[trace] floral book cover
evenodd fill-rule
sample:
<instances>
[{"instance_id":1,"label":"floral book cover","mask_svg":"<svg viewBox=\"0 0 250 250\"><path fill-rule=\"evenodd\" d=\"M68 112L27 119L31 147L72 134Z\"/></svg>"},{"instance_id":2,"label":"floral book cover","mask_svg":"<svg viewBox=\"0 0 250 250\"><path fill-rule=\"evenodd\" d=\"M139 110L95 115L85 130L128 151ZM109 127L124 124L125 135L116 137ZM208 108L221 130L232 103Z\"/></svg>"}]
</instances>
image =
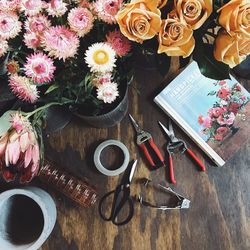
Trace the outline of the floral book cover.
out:
<instances>
[{"instance_id":1,"label":"floral book cover","mask_svg":"<svg viewBox=\"0 0 250 250\"><path fill-rule=\"evenodd\" d=\"M217 81L203 76L200 71L196 62L193 62L169 84L165 88L154 100L202 149L218 166L223 166L228 159L244 144L249 137L250 119L250 95L245 88L241 85L232 77L228 80Z\"/></svg>"}]
</instances>

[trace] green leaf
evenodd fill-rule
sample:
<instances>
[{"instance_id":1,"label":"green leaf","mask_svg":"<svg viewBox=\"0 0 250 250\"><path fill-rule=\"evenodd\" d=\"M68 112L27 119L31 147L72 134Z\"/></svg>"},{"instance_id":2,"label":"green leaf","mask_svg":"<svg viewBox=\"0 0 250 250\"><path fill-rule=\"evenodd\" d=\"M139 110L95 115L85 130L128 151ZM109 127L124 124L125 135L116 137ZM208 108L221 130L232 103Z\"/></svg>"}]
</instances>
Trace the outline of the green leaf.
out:
<instances>
[{"instance_id":1,"label":"green leaf","mask_svg":"<svg viewBox=\"0 0 250 250\"><path fill-rule=\"evenodd\" d=\"M201 73L205 76L212 79L219 80L230 79L229 72L229 66L223 63L216 60L213 55L213 46L209 44L204 44L200 38L199 38L197 39L196 40L196 44L195 49L193 55L193 59L198 63Z\"/></svg>"},{"instance_id":2,"label":"green leaf","mask_svg":"<svg viewBox=\"0 0 250 250\"><path fill-rule=\"evenodd\" d=\"M212 91L207 94L209 97L209 95L212 96L216 94L217 92L216 91Z\"/></svg>"},{"instance_id":3,"label":"green leaf","mask_svg":"<svg viewBox=\"0 0 250 250\"><path fill-rule=\"evenodd\" d=\"M0 117L0 136L1 136L5 133L11 128L10 115L12 113L16 111L10 110L6 112Z\"/></svg>"},{"instance_id":4,"label":"green leaf","mask_svg":"<svg viewBox=\"0 0 250 250\"><path fill-rule=\"evenodd\" d=\"M50 86L45 93L46 94L48 94L55 90L59 88L59 85L58 84L54 84Z\"/></svg>"}]
</instances>

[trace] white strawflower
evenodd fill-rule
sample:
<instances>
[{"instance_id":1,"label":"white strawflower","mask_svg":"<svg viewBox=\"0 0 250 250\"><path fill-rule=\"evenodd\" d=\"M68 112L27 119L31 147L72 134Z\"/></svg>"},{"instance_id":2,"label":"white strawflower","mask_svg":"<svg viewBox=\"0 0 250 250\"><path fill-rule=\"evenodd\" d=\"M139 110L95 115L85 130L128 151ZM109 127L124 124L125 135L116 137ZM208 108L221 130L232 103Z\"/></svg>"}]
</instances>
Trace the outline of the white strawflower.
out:
<instances>
[{"instance_id":1,"label":"white strawflower","mask_svg":"<svg viewBox=\"0 0 250 250\"><path fill-rule=\"evenodd\" d=\"M105 103L111 103L116 100L117 97L119 96L118 87L117 83L112 82L108 82L110 83L101 84L98 86L97 91L97 98Z\"/></svg>"},{"instance_id":2,"label":"white strawflower","mask_svg":"<svg viewBox=\"0 0 250 250\"><path fill-rule=\"evenodd\" d=\"M112 47L106 43L96 43L92 45L91 45L85 53L85 61L92 72L99 72L103 73L107 72L111 72L115 66L116 58L115 59L116 53Z\"/></svg>"}]
</instances>

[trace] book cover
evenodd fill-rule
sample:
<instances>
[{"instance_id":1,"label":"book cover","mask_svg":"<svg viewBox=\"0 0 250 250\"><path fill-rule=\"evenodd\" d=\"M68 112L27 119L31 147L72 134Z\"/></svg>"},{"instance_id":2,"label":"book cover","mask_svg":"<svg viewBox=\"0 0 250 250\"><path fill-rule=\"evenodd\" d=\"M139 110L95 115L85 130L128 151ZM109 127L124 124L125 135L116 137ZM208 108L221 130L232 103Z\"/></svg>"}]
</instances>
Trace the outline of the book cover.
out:
<instances>
[{"instance_id":1,"label":"book cover","mask_svg":"<svg viewBox=\"0 0 250 250\"><path fill-rule=\"evenodd\" d=\"M181 73L156 96L154 101L185 131L218 166L223 166L228 159L244 144L249 137L250 119L250 95L244 87L237 82L232 76L230 80L217 81L206 77L202 75L196 62L193 62L187 66L185 70Z\"/></svg>"}]
</instances>

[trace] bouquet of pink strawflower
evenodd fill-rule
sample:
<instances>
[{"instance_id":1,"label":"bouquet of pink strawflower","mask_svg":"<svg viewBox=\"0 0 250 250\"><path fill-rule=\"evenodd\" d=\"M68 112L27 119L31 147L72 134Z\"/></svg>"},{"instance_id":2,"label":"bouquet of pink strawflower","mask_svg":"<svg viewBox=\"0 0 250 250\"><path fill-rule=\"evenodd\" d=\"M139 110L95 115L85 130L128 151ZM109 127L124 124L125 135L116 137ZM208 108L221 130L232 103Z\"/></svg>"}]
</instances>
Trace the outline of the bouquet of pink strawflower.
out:
<instances>
[{"instance_id":1,"label":"bouquet of pink strawflower","mask_svg":"<svg viewBox=\"0 0 250 250\"><path fill-rule=\"evenodd\" d=\"M2 173L3 178L8 182L14 180L18 175L20 183L30 182L34 176L36 176L39 170L40 162L40 153L38 141L38 137L36 132L31 125L28 119L19 112L14 112L10 114L10 127L5 133L0 136L0 166Z\"/></svg>"}]
</instances>

